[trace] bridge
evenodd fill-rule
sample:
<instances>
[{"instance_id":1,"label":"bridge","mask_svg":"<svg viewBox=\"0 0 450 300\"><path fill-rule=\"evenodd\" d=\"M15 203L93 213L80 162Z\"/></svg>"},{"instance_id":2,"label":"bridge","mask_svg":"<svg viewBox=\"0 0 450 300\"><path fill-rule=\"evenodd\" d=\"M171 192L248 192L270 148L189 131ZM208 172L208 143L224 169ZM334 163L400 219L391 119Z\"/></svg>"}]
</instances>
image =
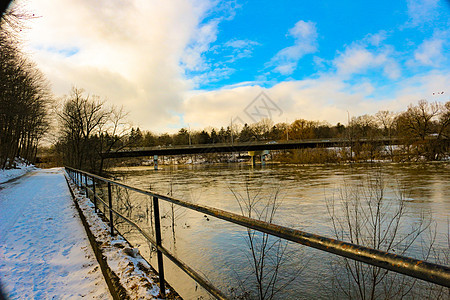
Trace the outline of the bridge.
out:
<instances>
[{"instance_id":1,"label":"bridge","mask_svg":"<svg viewBox=\"0 0 450 300\"><path fill-rule=\"evenodd\" d=\"M260 141L237 143L200 144L192 145L161 146L151 147L139 147L101 153L103 158L114 158L137 157L160 155L173 155L190 154L213 153L224 153L253 151L276 150L311 148L319 148L340 147L357 143L367 143L379 145L399 144L399 138L356 139L331 138L329 139L312 139L281 141Z\"/></svg>"},{"instance_id":2,"label":"bridge","mask_svg":"<svg viewBox=\"0 0 450 300\"><path fill-rule=\"evenodd\" d=\"M270 150L283 150L309 148L324 148L350 146L359 143L368 143L376 145L388 145L397 144L401 141L397 138L357 139L330 138L328 139L312 139L281 141L258 141L235 143L201 144L191 145L162 146L150 147L139 147L101 153L103 158L117 158L136 157L153 156L155 168L157 170L158 156L167 155L197 154L216 153L248 152L251 157L252 165L255 165L255 159L256 155L261 155L261 162L264 163L264 157L268 154Z\"/></svg>"}]
</instances>

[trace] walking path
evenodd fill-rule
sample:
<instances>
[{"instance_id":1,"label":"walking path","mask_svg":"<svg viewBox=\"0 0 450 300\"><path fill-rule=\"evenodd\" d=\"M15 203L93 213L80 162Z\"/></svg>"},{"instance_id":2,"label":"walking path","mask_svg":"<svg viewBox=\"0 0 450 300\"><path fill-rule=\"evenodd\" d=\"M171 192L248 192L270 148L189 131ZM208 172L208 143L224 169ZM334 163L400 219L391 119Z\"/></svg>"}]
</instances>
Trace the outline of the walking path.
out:
<instances>
[{"instance_id":1,"label":"walking path","mask_svg":"<svg viewBox=\"0 0 450 300\"><path fill-rule=\"evenodd\" d=\"M71 198L64 176L63 169L35 170L16 181L0 184L0 281L2 288L8 299L80 299L112 299L86 235L85 231Z\"/></svg>"}]
</instances>

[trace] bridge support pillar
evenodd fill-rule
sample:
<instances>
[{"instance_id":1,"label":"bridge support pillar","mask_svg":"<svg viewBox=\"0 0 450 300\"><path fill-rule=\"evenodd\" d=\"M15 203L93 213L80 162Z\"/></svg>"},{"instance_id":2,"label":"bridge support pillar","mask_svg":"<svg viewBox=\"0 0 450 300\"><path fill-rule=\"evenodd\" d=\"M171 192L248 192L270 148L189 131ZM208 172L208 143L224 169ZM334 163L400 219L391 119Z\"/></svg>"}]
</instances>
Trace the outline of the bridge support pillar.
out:
<instances>
[{"instance_id":1,"label":"bridge support pillar","mask_svg":"<svg viewBox=\"0 0 450 300\"><path fill-rule=\"evenodd\" d=\"M263 167L266 163L266 158L269 153L269 150L263 150L261 153L261 164Z\"/></svg>"},{"instance_id":2,"label":"bridge support pillar","mask_svg":"<svg viewBox=\"0 0 450 300\"><path fill-rule=\"evenodd\" d=\"M158 155L154 155L154 170L158 170Z\"/></svg>"},{"instance_id":3,"label":"bridge support pillar","mask_svg":"<svg viewBox=\"0 0 450 300\"><path fill-rule=\"evenodd\" d=\"M259 155L260 155L261 165L265 165L265 158L269 153L269 151L268 150L265 150L261 151L248 151L249 156L250 154L251 159L251 163L252 167L255 167L256 165L256 156Z\"/></svg>"},{"instance_id":4,"label":"bridge support pillar","mask_svg":"<svg viewBox=\"0 0 450 300\"><path fill-rule=\"evenodd\" d=\"M251 159L250 161L253 168L254 166L255 168L256 162L256 153L257 155L256 151L248 151L248 155L250 155Z\"/></svg>"}]
</instances>

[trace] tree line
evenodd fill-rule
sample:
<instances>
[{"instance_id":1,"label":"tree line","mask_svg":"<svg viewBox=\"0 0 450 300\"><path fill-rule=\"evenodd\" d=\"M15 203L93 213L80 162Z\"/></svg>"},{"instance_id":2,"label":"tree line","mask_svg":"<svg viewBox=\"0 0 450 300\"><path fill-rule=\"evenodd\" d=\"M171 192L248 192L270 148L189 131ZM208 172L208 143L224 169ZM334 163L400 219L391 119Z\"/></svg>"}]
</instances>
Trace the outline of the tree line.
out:
<instances>
[{"instance_id":1,"label":"tree line","mask_svg":"<svg viewBox=\"0 0 450 300\"><path fill-rule=\"evenodd\" d=\"M35 160L39 140L43 137L49 126L48 115L49 107L52 98L45 78L35 65L21 53L19 42L14 31L20 30L20 20L27 17L15 10L10 10L1 16L0 25L0 146L0 169L14 167L16 157L21 157L31 162Z\"/></svg>"}]
</instances>

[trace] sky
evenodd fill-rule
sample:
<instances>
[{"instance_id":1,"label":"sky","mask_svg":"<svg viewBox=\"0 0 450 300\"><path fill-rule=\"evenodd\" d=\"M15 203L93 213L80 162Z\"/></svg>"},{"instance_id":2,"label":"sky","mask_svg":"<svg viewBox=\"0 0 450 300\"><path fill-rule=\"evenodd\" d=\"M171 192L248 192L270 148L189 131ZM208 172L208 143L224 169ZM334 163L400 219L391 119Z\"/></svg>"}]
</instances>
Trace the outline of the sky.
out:
<instances>
[{"instance_id":1,"label":"sky","mask_svg":"<svg viewBox=\"0 0 450 300\"><path fill-rule=\"evenodd\" d=\"M347 124L349 117L375 113L380 110L401 111L421 100L445 102L450 100L450 0L366 1L314 1L282 0L278 1L148 0L20 0L15 3L38 17L28 21L22 35L24 50L45 74L55 95L60 98L70 94L72 87L82 88L91 95L97 95L111 105L125 108L133 125L156 133L175 132L181 128L199 129L252 123L267 117L276 122L292 122L298 118Z\"/></svg>"}]
</instances>

